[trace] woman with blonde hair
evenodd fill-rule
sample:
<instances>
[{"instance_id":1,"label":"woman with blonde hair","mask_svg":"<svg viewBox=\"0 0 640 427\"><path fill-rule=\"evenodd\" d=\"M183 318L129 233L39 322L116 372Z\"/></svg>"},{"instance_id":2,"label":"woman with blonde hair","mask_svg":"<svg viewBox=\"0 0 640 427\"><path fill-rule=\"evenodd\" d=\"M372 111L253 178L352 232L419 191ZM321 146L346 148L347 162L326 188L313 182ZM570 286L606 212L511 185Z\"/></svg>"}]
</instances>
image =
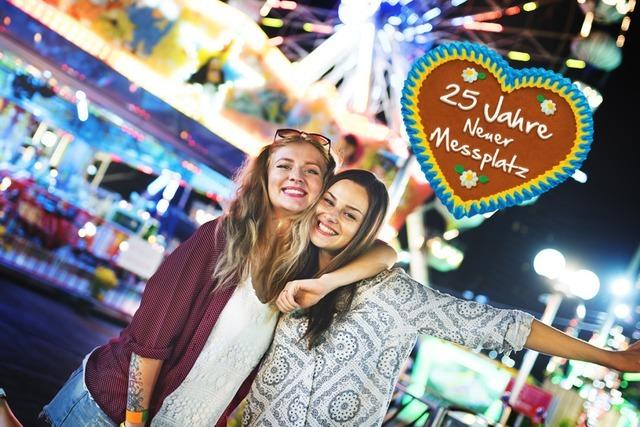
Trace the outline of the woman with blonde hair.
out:
<instances>
[{"instance_id":1,"label":"woman with blonde hair","mask_svg":"<svg viewBox=\"0 0 640 427\"><path fill-rule=\"evenodd\" d=\"M238 175L238 193L224 216L201 226L194 234L171 253L147 283L140 306L130 323L117 338L91 352L51 402L43 408L43 416L53 425L107 425L144 426L148 421L157 426L178 426L225 425L226 417L249 388L252 372L269 346L278 316L272 305L286 283L303 272L302 255L306 247L313 206L323 191L325 182L333 173L335 166L327 137L291 129L282 129L277 132L272 144L264 148L256 158L248 161ZM324 282L336 286L376 274L395 262L395 252L385 244L380 244L349 265L322 278Z\"/></svg>"}]
</instances>

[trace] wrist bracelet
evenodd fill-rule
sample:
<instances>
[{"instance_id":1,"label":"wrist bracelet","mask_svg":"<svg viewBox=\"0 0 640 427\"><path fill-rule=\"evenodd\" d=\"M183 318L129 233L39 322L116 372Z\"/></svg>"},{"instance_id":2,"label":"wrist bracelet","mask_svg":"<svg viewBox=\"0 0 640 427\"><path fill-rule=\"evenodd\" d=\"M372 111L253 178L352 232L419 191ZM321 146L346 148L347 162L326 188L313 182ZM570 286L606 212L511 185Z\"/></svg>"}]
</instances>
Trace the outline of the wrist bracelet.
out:
<instances>
[{"instance_id":1,"label":"wrist bracelet","mask_svg":"<svg viewBox=\"0 0 640 427\"><path fill-rule=\"evenodd\" d=\"M147 421L148 415L148 410L138 411L134 411L126 410L126 416L125 420L128 422L135 423L144 423Z\"/></svg>"}]
</instances>

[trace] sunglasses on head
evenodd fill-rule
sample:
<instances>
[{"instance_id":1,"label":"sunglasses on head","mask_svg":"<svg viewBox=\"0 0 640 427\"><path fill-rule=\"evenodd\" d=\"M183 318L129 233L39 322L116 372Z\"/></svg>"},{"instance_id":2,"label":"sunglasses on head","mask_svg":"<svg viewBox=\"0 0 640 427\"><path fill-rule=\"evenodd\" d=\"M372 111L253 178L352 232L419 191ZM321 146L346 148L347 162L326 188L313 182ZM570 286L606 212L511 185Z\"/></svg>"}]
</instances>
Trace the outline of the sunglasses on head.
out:
<instances>
[{"instance_id":1,"label":"sunglasses on head","mask_svg":"<svg viewBox=\"0 0 640 427\"><path fill-rule=\"evenodd\" d=\"M313 141L325 147L329 148L331 143L330 139L323 135L315 133L309 133L297 130L297 129L284 128L282 129L278 129L275 134L274 141L275 142L283 141L295 138L298 138L309 141Z\"/></svg>"}]
</instances>

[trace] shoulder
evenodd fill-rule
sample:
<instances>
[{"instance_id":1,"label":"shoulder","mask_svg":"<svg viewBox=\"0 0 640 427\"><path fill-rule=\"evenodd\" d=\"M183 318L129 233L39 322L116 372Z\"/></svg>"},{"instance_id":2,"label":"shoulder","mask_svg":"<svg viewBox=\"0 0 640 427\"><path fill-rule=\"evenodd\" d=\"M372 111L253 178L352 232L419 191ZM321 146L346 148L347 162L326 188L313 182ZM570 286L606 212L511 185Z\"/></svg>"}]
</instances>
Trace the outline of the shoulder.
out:
<instances>
[{"instance_id":1,"label":"shoulder","mask_svg":"<svg viewBox=\"0 0 640 427\"><path fill-rule=\"evenodd\" d=\"M204 242L217 243L224 240L223 223L223 217L219 217L215 219L204 223L198 228L194 234L195 238Z\"/></svg>"},{"instance_id":2,"label":"shoulder","mask_svg":"<svg viewBox=\"0 0 640 427\"><path fill-rule=\"evenodd\" d=\"M216 229L221 226L223 222L223 217L221 216L209 221L208 221L204 223L200 226L198 230L210 233L215 233Z\"/></svg>"},{"instance_id":3,"label":"shoulder","mask_svg":"<svg viewBox=\"0 0 640 427\"><path fill-rule=\"evenodd\" d=\"M370 278L364 280L360 282L360 286L376 286L380 284L401 281L413 281L406 273L402 268L395 268L387 269Z\"/></svg>"},{"instance_id":4,"label":"shoulder","mask_svg":"<svg viewBox=\"0 0 640 427\"><path fill-rule=\"evenodd\" d=\"M406 272L401 268L391 268L380 273L372 279L370 279L370 285L365 287L373 290L376 295L397 298L395 297L409 298L416 297L420 295L429 294L431 290L426 286L415 280ZM423 296L418 299L425 299Z\"/></svg>"},{"instance_id":5,"label":"shoulder","mask_svg":"<svg viewBox=\"0 0 640 427\"><path fill-rule=\"evenodd\" d=\"M392 268L382 272L370 279L363 281L359 284L354 307L367 310L375 307L376 310L381 310L387 313L397 313L398 319L403 318L402 322L408 321L411 312L416 304L420 304L426 300L419 288L424 288L420 283L414 280L401 268Z\"/></svg>"},{"instance_id":6,"label":"shoulder","mask_svg":"<svg viewBox=\"0 0 640 427\"><path fill-rule=\"evenodd\" d=\"M414 281L403 269L398 267L393 267L395 268L388 269L380 273L376 276L380 282L392 282L399 281L403 282L410 281Z\"/></svg>"}]
</instances>

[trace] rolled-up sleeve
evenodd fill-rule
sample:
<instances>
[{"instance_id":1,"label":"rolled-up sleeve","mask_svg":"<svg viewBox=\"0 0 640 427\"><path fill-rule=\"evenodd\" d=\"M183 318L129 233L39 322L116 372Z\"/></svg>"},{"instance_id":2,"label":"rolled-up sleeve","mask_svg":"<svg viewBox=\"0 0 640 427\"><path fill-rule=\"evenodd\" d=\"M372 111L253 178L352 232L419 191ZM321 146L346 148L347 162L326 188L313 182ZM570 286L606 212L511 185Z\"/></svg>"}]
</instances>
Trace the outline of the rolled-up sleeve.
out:
<instances>
[{"instance_id":1,"label":"rolled-up sleeve","mask_svg":"<svg viewBox=\"0 0 640 427\"><path fill-rule=\"evenodd\" d=\"M457 343L473 349L493 349L499 352L507 353L522 349L530 332L533 318L530 314L518 310L500 309L484 304L457 298L420 284L405 274L396 274L389 284L397 288L396 295L413 295L410 299L403 303L407 323L421 334L426 334Z\"/></svg>"},{"instance_id":2,"label":"rolled-up sleeve","mask_svg":"<svg viewBox=\"0 0 640 427\"><path fill-rule=\"evenodd\" d=\"M164 360L170 356L177 338L183 329L195 299L206 285L203 281L210 280L213 266L210 261L213 254L219 253L218 240L215 235L219 221L215 220L202 225L191 237L177 247L162 263L146 284L141 303L130 324L123 332L132 351L143 357Z\"/></svg>"}]
</instances>

